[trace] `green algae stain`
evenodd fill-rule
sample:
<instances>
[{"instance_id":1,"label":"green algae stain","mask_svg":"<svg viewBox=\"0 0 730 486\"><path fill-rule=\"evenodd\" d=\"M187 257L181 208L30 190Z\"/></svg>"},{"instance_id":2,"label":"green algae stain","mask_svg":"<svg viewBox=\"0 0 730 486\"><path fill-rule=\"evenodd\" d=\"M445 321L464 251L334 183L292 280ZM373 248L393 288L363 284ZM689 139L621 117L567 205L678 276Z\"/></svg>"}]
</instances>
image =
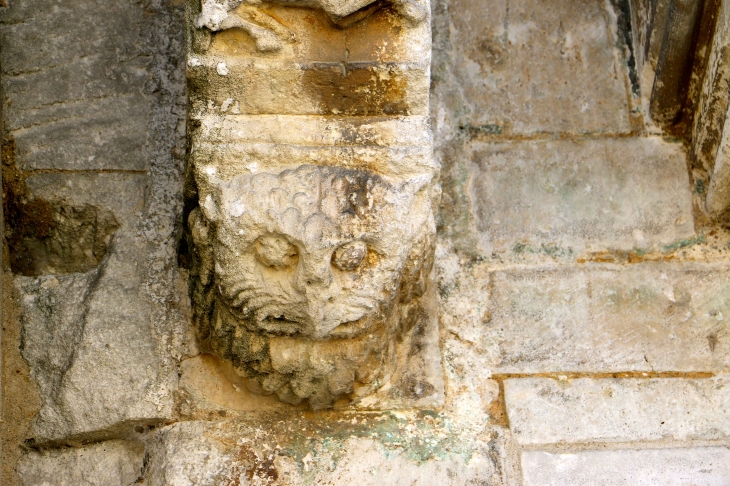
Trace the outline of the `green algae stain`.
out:
<instances>
[{"instance_id":1,"label":"green algae stain","mask_svg":"<svg viewBox=\"0 0 730 486\"><path fill-rule=\"evenodd\" d=\"M545 255L554 258L570 258L574 256L574 252L572 248L568 247L566 248L550 244L542 244L538 247L534 247L530 245L522 243L517 243L511 248L512 253L519 255L522 254Z\"/></svg>"},{"instance_id":2,"label":"green algae stain","mask_svg":"<svg viewBox=\"0 0 730 486\"><path fill-rule=\"evenodd\" d=\"M670 244L663 247L663 251L666 253L670 253L679 249L682 249L697 245L706 243L706 239L704 234L700 234L696 236L691 238L681 240Z\"/></svg>"},{"instance_id":3,"label":"green algae stain","mask_svg":"<svg viewBox=\"0 0 730 486\"><path fill-rule=\"evenodd\" d=\"M348 454L347 445L348 439L370 439L383 446L385 456L397 455L419 465L433 459L443 459L449 454L458 454L468 461L472 453L471 446L458 439L457 430L441 414L432 410L420 410L406 415L391 412L361 413L341 415L336 419L320 416L297 421L288 425L289 433L278 436L290 438L280 442L283 454L292 458L297 463L305 481L310 485L315 479L316 473L324 464L334 468Z\"/></svg>"}]
</instances>

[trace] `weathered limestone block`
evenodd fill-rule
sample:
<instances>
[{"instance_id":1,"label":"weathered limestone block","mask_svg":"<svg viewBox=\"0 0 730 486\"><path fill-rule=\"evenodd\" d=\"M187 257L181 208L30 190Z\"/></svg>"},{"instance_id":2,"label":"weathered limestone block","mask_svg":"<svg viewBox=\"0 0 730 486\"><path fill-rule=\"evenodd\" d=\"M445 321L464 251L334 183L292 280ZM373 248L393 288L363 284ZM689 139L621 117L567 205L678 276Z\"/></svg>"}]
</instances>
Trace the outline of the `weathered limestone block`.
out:
<instances>
[{"instance_id":1,"label":"weathered limestone block","mask_svg":"<svg viewBox=\"0 0 730 486\"><path fill-rule=\"evenodd\" d=\"M149 164L145 152L148 136L147 126L154 99L145 95L145 84L149 83L150 56L140 55L146 11L142 7L131 8L125 4L109 4L101 0L78 2L59 2L55 0L43 0L29 4L12 3L0 13L0 42L3 46L2 61L4 95L10 100L3 114L6 128L17 145L19 169L112 169L145 170Z\"/></svg>"},{"instance_id":2,"label":"weathered limestone block","mask_svg":"<svg viewBox=\"0 0 730 486\"><path fill-rule=\"evenodd\" d=\"M315 409L356 402L373 409L392 399L407 399L409 406L439 403L442 397L436 325L429 285L435 230L434 209L438 200L438 166L433 162L431 140L427 123L430 46L427 4L408 0L384 8L371 2L295 2L292 7L208 1L189 3L190 40L187 72L191 88L190 165L192 210L187 219L193 251L191 290L202 350L230 361L253 393L276 394L281 401L296 405L305 400ZM193 386L202 380L189 375L192 396L206 396ZM365 399L381 388L388 396ZM206 366L188 366L195 373Z\"/></svg>"},{"instance_id":3,"label":"weathered limestone block","mask_svg":"<svg viewBox=\"0 0 730 486\"><path fill-rule=\"evenodd\" d=\"M469 145L470 177L468 189L477 232L484 248L499 251L511 250L517 245L538 247L548 245L575 252L590 250L647 248L670 244L694 236L693 211L685 156L681 144L665 142L658 138L550 141L484 143L474 142Z\"/></svg>"},{"instance_id":4,"label":"weathered limestone block","mask_svg":"<svg viewBox=\"0 0 730 486\"><path fill-rule=\"evenodd\" d=\"M137 483L143 471L145 444L138 442L115 440L77 448L57 449L39 452L31 451L22 458L17 468L22 486L130 486Z\"/></svg>"},{"instance_id":5,"label":"weathered limestone block","mask_svg":"<svg viewBox=\"0 0 730 486\"><path fill-rule=\"evenodd\" d=\"M138 174L64 174L50 173L31 176L28 182L31 197L39 198L53 205L76 207L90 206L111 213L117 224L107 250L97 265L87 272L35 277L16 276L16 286L20 293L21 321L23 328L22 353L38 386L43 407L31 428L35 442L56 441L79 435L96 437L123 431L138 423L157 423L171 418L177 375L165 335L153 323L154 303L142 292L145 276L140 266L150 248L148 241L138 233L137 223L149 182L147 176ZM61 244L75 244L72 239Z\"/></svg>"},{"instance_id":6,"label":"weathered limestone block","mask_svg":"<svg viewBox=\"0 0 730 486\"><path fill-rule=\"evenodd\" d=\"M42 407L27 436L39 443L92 440L125 434L137 424L160 423L171 418L177 377L174 359L190 353L185 344L190 319L185 299L185 281L177 267L177 247L181 223L185 112L184 25L182 9L162 0L114 3L43 0L36 2L14 2L0 11L0 30L4 127L3 156L4 200L7 212L5 235L9 240L11 266L17 276L22 334L21 351L39 391Z\"/></svg>"},{"instance_id":7,"label":"weathered limestone block","mask_svg":"<svg viewBox=\"0 0 730 486\"><path fill-rule=\"evenodd\" d=\"M522 444L654 441L665 439L682 440L726 440L730 435L730 381L727 375L719 375L713 378L698 379L680 378L573 379L559 380L544 378L522 378L505 380L505 397L511 430L516 439Z\"/></svg>"},{"instance_id":8,"label":"weathered limestone block","mask_svg":"<svg viewBox=\"0 0 730 486\"><path fill-rule=\"evenodd\" d=\"M522 454L522 468L524 475L524 486L549 486L603 484L609 484L613 486L682 486L700 484L710 486L721 486L727 483L730 473L730 450L724 447L699 447L693 448L631 450L599 451L585 451L573 453L552 453L537 451L529 451Z\"/></svg>"},{"instance_id":9,"label":"weathered limestone block","mask_svg":"<svg viewBox=\"0 0 730 486\"><path fill-rule=\"evenodd\" d=\"M439 95L444 103L437 112L436 120L455 115L460 118L459 129L476 136L507 135L532 135L544 133L627 133L631 131L629 96L629 73L622 49L623 40L617 36L617 16L611 3L581 0L550 2L535 0L498 0L487 3L477 0L438 1L441 18L436 34L445 64L439 68Z\"/></svg>"},{"instance_id":10,"label":"weathered limestone block","mask_svg":"<svg viewBox=\"0 0 730 486\"><path fill-rule=\"evenodd\" d=\"M452 484L503 484L503 450L498 438L487 435L477 440L464 438L448 430L448 426L435 414L402 413L397 416L391 414L332 416L304 420L299 416L273 415L246 422L183 422L161 429L150 441L148 446L149 460L145 483L151 486L210 486L222 484L249 484L298 486L308 484L339 485L352 483L360 485L429 486Z\"/></svg>"},{"instance_id":11,"label":"weathered limestone block","mask_svg":"<svg viewBox=\"0 0 730 486\"><path fill-rule=\"evenodd\" d=\"M725 371L730 369L730 332L727 316L730 311L730 280L726 264L670 263L645 263L626 266L612 265L590 268L583 266L530 268L490 271L488 263L461 270L454 254L446 254L438 263L441 298L441 324L460 339L454 346L467 346L465 353L497 373L532 373L564 371L587 372L656 371Z\"/></svg>"}]
</instances>

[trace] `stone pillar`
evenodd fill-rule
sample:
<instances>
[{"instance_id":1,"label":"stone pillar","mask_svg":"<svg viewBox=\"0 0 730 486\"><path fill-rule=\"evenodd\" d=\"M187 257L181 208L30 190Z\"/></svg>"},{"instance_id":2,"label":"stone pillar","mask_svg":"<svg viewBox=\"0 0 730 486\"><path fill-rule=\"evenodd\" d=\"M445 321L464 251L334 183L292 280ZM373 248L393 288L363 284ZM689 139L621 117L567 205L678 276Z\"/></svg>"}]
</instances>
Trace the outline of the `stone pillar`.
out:
<instances>
[{"instance_id":1,"label":"stone pillar","mask_svg":"<svg viewBox=\"0 0 730 486\"><path fill-rule=\"evenodd\" d=\"M438 165L434 162L428 120L430 52L430 13L426 1L399 1L386 5L370 0L333 2L299 1L257 4L238 1L190 0L188 15L189 144L188 227L192 250L191 293L202 349L232 363L254 393L275 394L284 402L298 404L306 399L314 409L362 402L385 384L406 383L407 369L417 366L405 344L425 333L434 336L435 324L428 293L435 231L434 212L438 199ZM420 381L422 390L409 398L439 397L438 386Z\"/></svg>"}]
</instances>

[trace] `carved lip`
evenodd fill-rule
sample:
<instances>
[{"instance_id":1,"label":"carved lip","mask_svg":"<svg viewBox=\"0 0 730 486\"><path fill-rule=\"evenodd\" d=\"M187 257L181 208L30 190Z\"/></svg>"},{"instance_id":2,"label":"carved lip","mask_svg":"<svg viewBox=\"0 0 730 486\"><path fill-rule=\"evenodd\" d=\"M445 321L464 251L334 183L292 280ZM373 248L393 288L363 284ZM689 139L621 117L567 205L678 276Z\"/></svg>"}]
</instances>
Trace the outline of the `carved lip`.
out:
<instances>
[{"instance_id":1,"label":"carved lip","mask_svg":"<svg viewBox=\"0 0 730 486\"><path fill-rule=\"evenodd\" d=\"M372 320L366 316L359 319L342 323L332 330L324 335L316 335L317 333L308 332L311 328L306 323L296 320L288 319L282 316L268 316L258 323L258 327L265 332L277 335L298 336L302 336L313 337L321 339L338 338L348 338L357 336L367 331L372 326Z\"/></svg>"}]
</instances>

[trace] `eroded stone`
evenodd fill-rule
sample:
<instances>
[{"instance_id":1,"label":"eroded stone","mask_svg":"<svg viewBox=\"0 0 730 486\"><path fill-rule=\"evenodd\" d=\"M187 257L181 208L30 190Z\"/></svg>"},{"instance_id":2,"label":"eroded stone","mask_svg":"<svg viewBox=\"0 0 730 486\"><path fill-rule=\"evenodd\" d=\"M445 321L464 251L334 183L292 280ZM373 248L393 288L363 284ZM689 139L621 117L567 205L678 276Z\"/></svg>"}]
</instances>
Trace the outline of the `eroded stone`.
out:
<instances>
[{"instance_id":1,"label":"eroded stone","mask_svg":"<svg viewBox=\"0 0 730 486\"><path fill-rule=\"evenodd\" d=\"M33 439L40 442L82 435L95 437L128 428L137 423L157 423L171 417L173 395L178 377L168 348L162 346L163 336L150 320L155 305L141 294L146 277L137 264L143 261L149 245L137 232L138 212L142 209L148 180L144 175L109 174L68 175L51 173L34 175L28 179L31 196L74 206L91 205L112 214L119 225L106 256L89 272L55 276L16 277L16 286L20 292L21 318L23 325L23 356L29 363L32 376L38 384L43 406L33 425Z\"/></svg>"},{"instance_id":2,"label":"eroded stone","mask_svg":"<svg viewBox=\"0 0 730 486\"><path fill-rule=\"evenodd\" d=\"M29 451L20 461L17 468L22 486L42 486L46 485L63 486L129 486L136 483L142 475L145 450L145 445L140 442L115 440L77 448L58 449L39 452Z\"/></svg>"},{"instance_id":3,"label":"eroded stone","mask_svg":"<svg viewBox=\"0 0 730 486\"><path fill-rule=\"evenodd\" d=\"M572 453L552 453L537 451L523 452L522 457L522 466L525 486L556 486L568 484L578 486L593 484L609 484L617 486L651 486L655 485L680 486L699 484L710 486L720 486L725 484L730 476L730 451L723 447L700 447L694 448L597 451L587 451Z\"/></svg>"},{"instance_id":4,"label":"eroded stone","mask_svg":"<svg viewBox=\"0 0 730 486\"><path fill-rule=\"evenodd\" d=\"M657 138L485 143L474 142L468 147L471 161L469 191L477 231L485 250L502 251L513 249L518 245L529 246L552 245L568 251L645 248L667 245L694 236L693 213L686 159L681 144L663 142Z\"/></svg>"},{"instance_id":5,"label":"eroded stone","mask_svg":"<svg viewBox=\"0 0 730 486\"><path fill-rule=\"evenodd\" d=\"M298 3L292 8L247 5L239 1L191 3L188 20L194 37L188 59L191 100L191 208L187 221L192 249L192 294L202 350L230 361L249 389L297 405L305 400L315 409L351 404L374 408L404 400L401 406L423 406L443 401L435 315L426 295L432 262L438 168L434 162L427 122L430 48L426 2L396 0L384 9L380 3L360 1Z\"/></svg>"},{"instance_id":6,"label":"eroded stone","mask_svg":"<svg viewBox=\"0 0 730 486\"><path fill-rule=\"evenodd\" d=\"M196 172L200 210L191 212L190 223L200 265L196 269L205 301L214 310L209 320L205 306L197 311L202 329L212 327L208 339L215 354L232 360L242 374L259 382L258 389L278 395L280 399L295 404L307 398L314 407L330 406L338 396L353 394L360 398L383 384L394 371L397 335L422 332L430 325L427 315L414 300L424 293L430 265L428 249L434 232L432 178L427 172L417 177L398 177L388 159L377 162L392 171L386 177L369 170L308 165L304 161L280 172L262 172L258 163L242 167L227 163L226 148L217 148L213 159L200 154ZM339 261L338 253L353 253L347 262ZM429 396L436 391L431 383L422 393Z\"/></svg>"},{"instance_id":7,"label":"eroded stone","mask_svg":"<svg viewBox=\"0 0 730 486\"><path fill-rule=\"evenodd\" d=\"M560 132L577 133L628 133L630 129L628 95L628 69L617 46L615 15L609 3L580 0L547 3L538 0L502 1L490 2L488 8L483 2L470 0L455 0L447 3L449 38L447 42L450 68L455 84L461 92L465 123L461 128L477 134L502 134L525 135ZM602 73L599 83L595 73Z\"/></svg>"},{"instance_id":8,"label":"eroded stone","mask_svg":"<svg viewBox=\"0 0 730 486\"><path fill-rule=\"evenodd\" d=\"M663 439L686 440L726 440L730 433L730 383L726 374L711 378L699 379L681 378L569 379L562 380L539 378L508 379L504 382L506 403L512 433L521 444L546 444L557 443L655 441Z\"/></svg>"},{"instance_id":9,"label":"eroded stone","mask_svg":"<svg viewBox=\"0 0 730 486\"><path fill-rule=\"evenodd\" d=\"M400 486L484 483L503 484L499 452L502 446L497 438L488 434L462 441L447 432L440 417L426 415L417 420L412 414L397 417L389 414L369 415L353 415L307 420L299 416L267 422L262 417L256 422L190 422L175 424L160 431L150 444L150 457L147 481L157 486L213 485L248 481L253 484L290 485L318 484L337 485L352 482L368 485L387 483ZM303 444L295 437L308 437Z\"/></svg>"}]
</instances>

